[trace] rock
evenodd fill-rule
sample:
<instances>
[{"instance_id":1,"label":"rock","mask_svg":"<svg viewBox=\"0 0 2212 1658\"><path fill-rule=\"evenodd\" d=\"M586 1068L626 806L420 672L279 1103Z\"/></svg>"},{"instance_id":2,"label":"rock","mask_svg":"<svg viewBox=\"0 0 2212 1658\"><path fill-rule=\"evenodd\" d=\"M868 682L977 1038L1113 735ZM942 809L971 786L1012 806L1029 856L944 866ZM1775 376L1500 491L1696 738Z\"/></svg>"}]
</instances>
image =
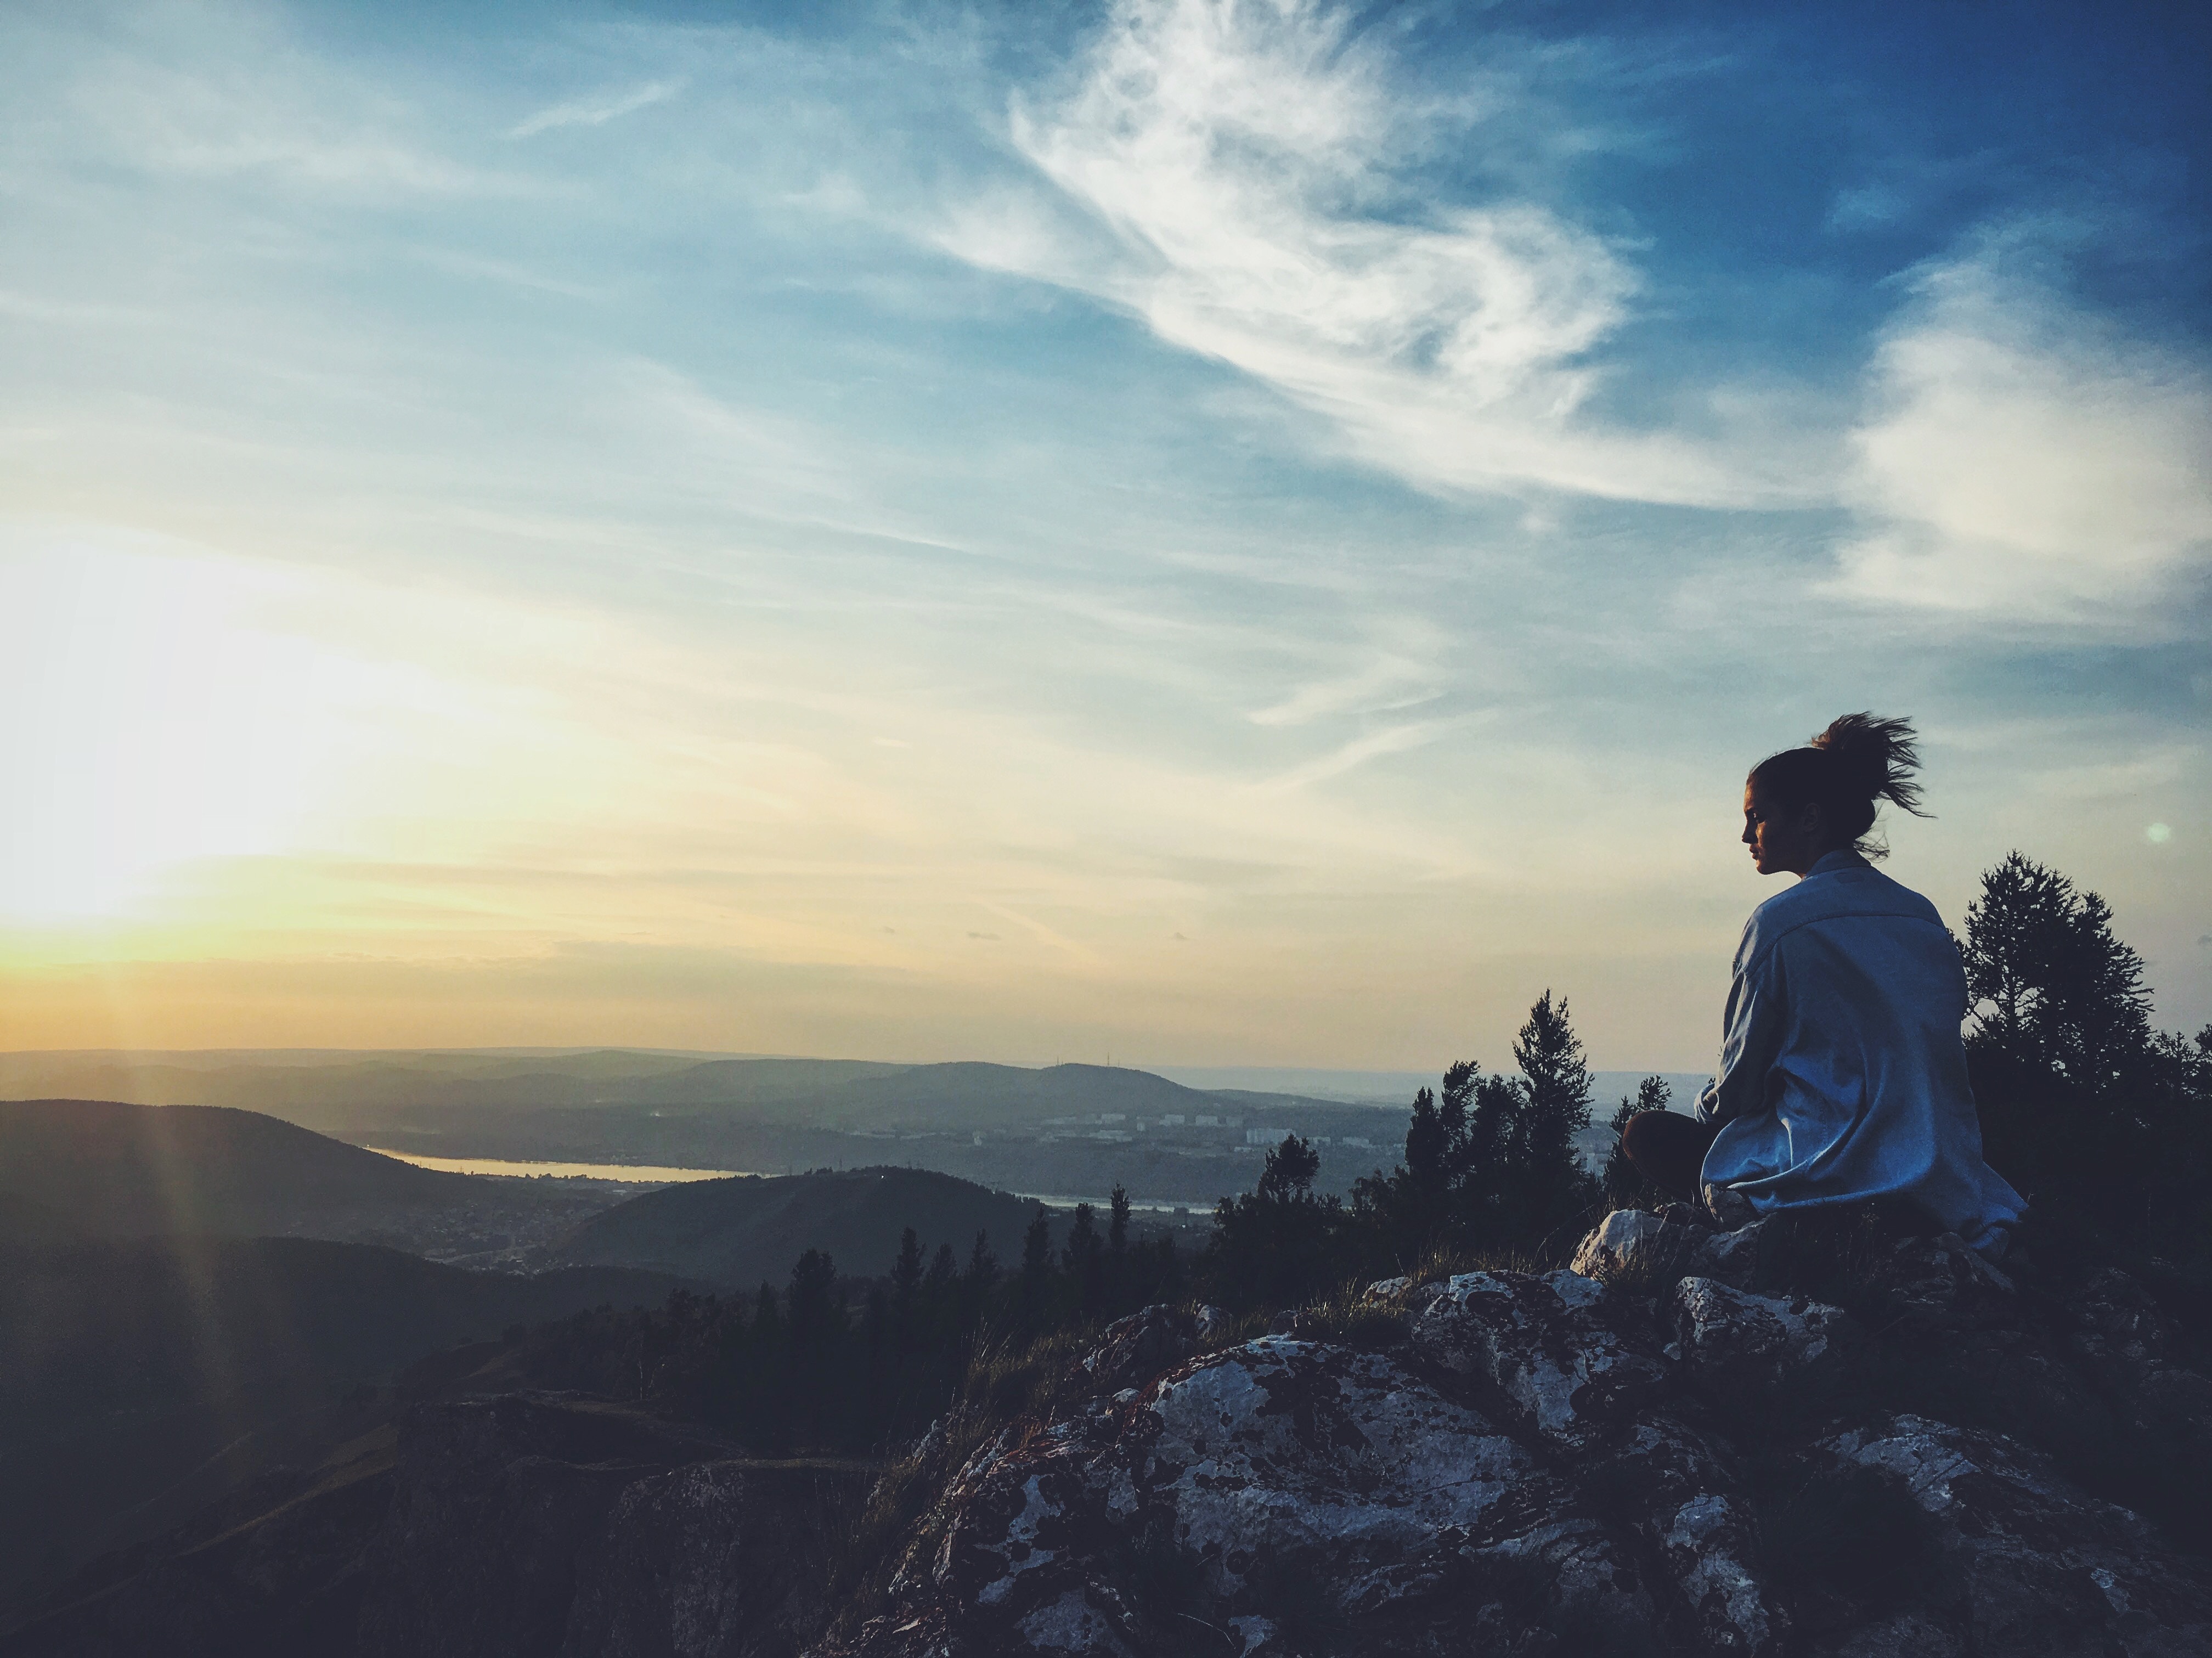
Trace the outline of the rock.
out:
<instances>
[{"instance_id":1,"label":"rock","mask_svg":"<svg viewBox=\"0 0 2212 1658\"><path fill-rule=\"evenodd\" d=\"M1685 1373L1693 1388L1717 1403L1744 1399L1771 1390L1792 1375L1824 1362L1832 1363L1860 1344L1859 1327L1844 1310L1800 1297L1786 1298L1753 1295L1704 1277L1687 1277L1677 1282L1662 1315L1668 1331L1680 1351Z\"/></svg>"},{"instance_id":2,"label":"rock","mask_svg":"<svg viewBox=\"0 0 2212 1658\"><path fill-rule=\"evenodd\" d=\"M1955 1594L1966 1650L2030 1658L2069 1658L2082 1653L2181 1654L2212 1650L2212 1594L2200 1576L2155 1540L2145 1521L2128 1510L2090 1497L2058 1479L2044 1461L2002 1437L1906 1415L1878 1427L1855 1429L1826 1442L1824 1448L1841 1462L1880 1470L1898 1479L1933 1521Z\"/></svg>"},{"instance_id":3,"label":"rock","mask_svg":"<svg viewBox=\"0 0 2212 1658\"><path fill-rule=\"evenodd\" d=\"M1169 1376L1118 1417L1113 1433L1096 1440L1066 1428L1009 1435L981 1451L952 1482L939 1509L942 1540L926 1563L902 1579L898 1611L863 1634L860 1652L921 1654L948 1627L982 1650L1014 1652L1158 1650L1162 1627L1190 1618L1226 1631L1234 1619L1268 1619L1286 1582L1334 1616L1361 1600L1389 1600L1384 1578L1444 1539L1492 1540L1494 1519L1519 1516L1508 1499L1534 1467L1528 1452L1474 1412L1446 1398L1386 1357L1272 1336L1204 1357ZM1159 1582L1188 1582L1185 1602L1160 1589L1124 1593L1115 1563L1159 1555Z\"/></svg>"},{"instance_id":4,"label":"rock","mask_svg":"<svg viewBox=\"0 0 2212 1658\"><path fill-rule=\"evenodd\" d=\"M1200 1341L1212 1341L1226 1337L1235 1321L1224 1309L1207 1304L1200 1304L1195 1310L1195 1327Z\"/></svg>"},{"instance_id":5,"label":"rock","mask_svg":"<svg viewBox=\"0 0 2212 1658\"><path fill-rule=\"evenodd\" d=\"M1778 1651L1784 1643L1787 1624L1755 1575L1756 1533L1750 1515L1740 1502L1727 1496L1706 1493L1695 1496L1676 1509L1658 1540L1662 1553L1693 1618L1701 1652L1765 1655Z\"/></svg>"},{"instance_id":6,"label":"rock","mask_svg":"<svg viewBox=\"0 0 2212 1658\"><path fill-rule=\"evenodd\" d=\"M1647 1285L1660 1285L1685 1269L1696 1246L1708 1234L1703 1230L1667 1221L1657 1215L1638 1210L1615 1210L1583 1239L1571 1263L1571 1270L1583 1276L1642 1290Z\"/></svg>"},{"instance_id":7,"label":"rock","mask_svg":"<svg viewBox=\"0 0 2212 1658\"><path fill-rule=\"evenodd\" d=\"M1621 1419L1668 1387L1668 1369L1648 1339L1629 1334L1630 1319L1601 1283L1571 1271L1540 1277L1513 1272L1473 1273L1454 1278L1414 1322L1412 1339L1416 1353L1443 1371L1474 1383L1477 1398L1513 1414L1525 1428L1563 1445L1578 1445L1605 1424Z\"/></svg>"},{"instance_id":8,"label":"rock","mask_svg":"<svg viewBox=\"0 0 2212 1658\"><path fill-rule=\"evenodd\" d=\"M1967 1649L1961 1636L1945 1624L1920 1612L1905 1612L1814 1643L1812 1650L1822 1658L1966 1658Z\"/></svg>"},{"instance_id":9,"label":"rock","mask_svg":"<svg viewBox=\"0 0 2212 1658\"><path fill-rule=\"evenodd\" d=\"M2132 1392L2164 1365L2172 1342L2172 1327L2150 1296L2135 1278L2116 1268L2096 1272L2069 1302L2073 1328L2067 1344L2095 1379L2112 1388Z\"/></svg>"},{"instance_id":10,"label":"rock","mask_svg":"<svg viewBox=\"0 0 2212 1658\"><path fill-rule=\"evenodd\" d=\"M1200 1343L1199 1321L1191 1313L1164 1304L1155 1304L1108 1326L1099 1346L1083 1360L1083 1368L1099 1385L1113 1391L1140 1385L1194 1354Z\"/></svg>"},{"instance_id":11,"label":"rock","mask_svg":"<svg viewBox=\"0 0 2212 1658\"><path fill-rule=\"evenodd\" d=\"M1745 1289L1758 1287L1765 1264L1768 1219L1756 1218L1733 1230L1719 1230L1635 1210L1613 1211L1583 1239L1571 1262L1571 1271L1639 1293L1663 1295L1675 1278L1693 1273Z\"/></svg>"},{"instance_id":12,"label":"rock","mask_svg":"<svg viewBox=\"0 0 2212 1658\"><path fill-rule=\"evenodd\" d=\"M1757 1218L1758 1212L1747 1198L1730 1187L1714 1183L1705 1183L1702 1192L1705 1206L1718 1226L1724 1230L1735 1230L1745 1226Z\"/></svg>"},{"instance_id":13,"label":"rock","mask_svg":"<svg viewBox=\"0 0 2212 1658\"><path fill-rule=\"evenodd\" d=\"M1741 1289L1750 1290L1773 1287L1769 1263L1773 1220L1763 1217L1735 1229L1709 1232L1697 1242L1687 1265L1687 1272Z\"/></svg>"},{"instance_id":14,"label":"rock","mask_svg":"<svg viewBox=\"0 0 2212 1658\"><path fill-rule=\"evenodd\" d=\"M1526 1452L1476 1414L1442 1397L1383 1356L1271 1339L1253 1343L1163 1387L1150 1409L1158 1424L1140 1476L1147 1503L1171 1507L1175 1538L1201 1564L1217 1593L1231 1598L1246 1587L1255 1564L1326 1544L1339 1569L1391 1559L1447 1526L1474 1530L1531 1464Z\"/></svg>"},{"instance_id":15,"label":"rock","mask_svg":"<svg viewBox=\"0 0 2212 1658\"><path fill-rule=\"evenodd\" d=\"M1901 1327L1917 1333L2018 1327L2024 1315L2023 1305L2010 1276L1984 1260L1955 1234L1946 1232L1929 1236L1907 1235L1898 1238L1875 1260L1870 1276L1872 1291L1887 1300Z\"/></svg>"},{"instance_id":16,"label":"rock","mask_svg":"<svg viewBox=\"0 0 2212 1658\"><path fill-rule=\"evenodd\" d=\"M1408 1276L1401 1275L1376 1281L1368 1285L1363 1295L1363 1300L1386 1303L1397 1301L1413 1287L1413 1279Z\"/></svg>"}]
</instances>

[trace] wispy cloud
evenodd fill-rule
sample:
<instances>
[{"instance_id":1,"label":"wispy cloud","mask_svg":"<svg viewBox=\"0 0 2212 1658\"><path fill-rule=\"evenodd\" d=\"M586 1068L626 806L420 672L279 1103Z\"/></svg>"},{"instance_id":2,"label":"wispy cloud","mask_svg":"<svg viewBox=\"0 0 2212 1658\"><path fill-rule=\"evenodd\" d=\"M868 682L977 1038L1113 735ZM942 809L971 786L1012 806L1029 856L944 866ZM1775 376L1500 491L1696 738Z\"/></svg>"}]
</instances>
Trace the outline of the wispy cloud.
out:
<instances>
[{"instance_id":1,"label":"wispy cloud","mask_svg":"<svg viewBox=\"0 0 2212 1658\"><path fill-rule=\"evenodd\" d=\"M1419 705L1440 695L1433 672L1421 663L1398 657L1387 657L1352 675L1308 683L1279 701L1249 714L1251 723L1264 726L1294 726L1330 715L1352 712L1396 710Z\"/></svg>"},{"instance_id":2,"label":"wispy cloud","mask_svg":"<svg viewBox=\"0 0 2212 1658\"><path fill-rule=\"evenodd\" d=\"M1433 490L1492 490L1539 485L1617 498L1715 503L1771 499L1790 492L1672 434L1609 429L1582 416L1601 369L1594 354L1628 319L1640 276L1616 247L1550 205L1530 199L1438 207L1413 170L1434 147L1434 113L1393 95L1388 57L1343 12L1302 0L1121 0L1070 94L1012 114L1011 137L1054 193L1000 192L967 203L938 227L939 244L966 260L1091 293L1133 311L1164 340L1237 367L1327 419L1357 458Z\"/></svg>"},{"instance_id":3,"label":"wispy cloud","mask_svg":"<svg viewBox=\"0 0 2212 1658\"><path fill-rule=\"evenodd\" d=\"M527 117L507 131L509 139L524 139L550 130L578 126L597 127L672 98L684 89L682 81L658 80L623 91L602 93L550 106Z\"/></svg>"},{"instance_id":4,"label":"wispy cloud","mask_svg":"<svg viewBox=\"0 0 2212 1658\"><path fill-rule=\"evenodd\" d=\"M1378 758L1413 750L1433 743L1465 721L1439 720L1386 726L1343 744L1333 750L1258 784L1253 792L1266 796L1285 795L1343 774Z\"/></svg>"},{"instance_id":5,"label":"wispy cloud","mask_svg":"<svg viewBox=\"0 0 2212 1658\"><path fill-rule=\"evenodd\" d=\"M1846 490L1867 526L1842 549L1838 593L1961 615L2073 624L2135 620L2212 553L2212 377L2201 361L2135 337L2077 304L2030 270L2030 232L1986 237L1965 253L1919 271L1911 301L1878 348L1871 371L1870 415L1852 435L1858 465Z\"/></svg>"}]
</instances>

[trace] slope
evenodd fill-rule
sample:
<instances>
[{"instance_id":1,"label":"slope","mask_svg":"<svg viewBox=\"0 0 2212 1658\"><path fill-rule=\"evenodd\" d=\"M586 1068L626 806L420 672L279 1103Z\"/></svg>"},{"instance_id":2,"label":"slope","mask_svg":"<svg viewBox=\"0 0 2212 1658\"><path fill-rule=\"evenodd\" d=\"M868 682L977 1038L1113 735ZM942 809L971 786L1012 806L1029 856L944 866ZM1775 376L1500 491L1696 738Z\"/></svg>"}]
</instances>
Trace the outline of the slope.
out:
<instances>
[{"instance_id":1,"label":"slope","mask_svg":"<svg viewBox=\"0 0 2212 1658\"><path fill-rule=\"evenodd\" d=\"M897 1253L903 1228L913 1225L927 1253L947 1242L963 1260L980 1230L1002 1262L1015 1259L1035 1205L1013 1195L927 1170L882 1168L776 1177L742 1177L672 1187L649 1193L596 1215L541 1253L546 1264L625 1266L668 1272L744 1291L767 1280L781 1286L798 1257L810 1248L824 1250L846 1273L877 1275L886 1272Z\"/></svg>"}]
</instances>

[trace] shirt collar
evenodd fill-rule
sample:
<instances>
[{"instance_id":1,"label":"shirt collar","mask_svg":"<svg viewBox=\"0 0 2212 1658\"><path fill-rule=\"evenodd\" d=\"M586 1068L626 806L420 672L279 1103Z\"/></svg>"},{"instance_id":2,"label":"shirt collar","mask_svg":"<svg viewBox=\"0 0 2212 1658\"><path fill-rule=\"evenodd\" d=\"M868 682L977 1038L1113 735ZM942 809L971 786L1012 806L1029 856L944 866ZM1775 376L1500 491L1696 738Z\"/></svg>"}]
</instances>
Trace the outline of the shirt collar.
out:
<instances>
[{"instance_id":1,"label":"shirt collar","mask_svg":"<svg viewBox=\"0 0 2212 1658\"><path fill-rule=\"evenodd\" d=\"M1817 860L1806 872L1807 878L1853 867L1867 867L1867 861L1855 848L1843 847L1830 852Z\"/></svg>"}]
</instances>

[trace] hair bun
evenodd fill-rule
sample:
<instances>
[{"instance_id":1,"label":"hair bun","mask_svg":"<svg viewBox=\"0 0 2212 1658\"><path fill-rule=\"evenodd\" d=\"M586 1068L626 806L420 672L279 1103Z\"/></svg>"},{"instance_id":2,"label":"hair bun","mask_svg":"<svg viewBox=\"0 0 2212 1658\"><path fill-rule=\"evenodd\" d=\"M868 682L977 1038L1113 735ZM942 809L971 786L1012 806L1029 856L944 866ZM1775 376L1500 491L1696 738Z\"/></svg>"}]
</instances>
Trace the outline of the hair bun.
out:
<instances>
[{"instance_id":1,"label":"hair bun","mask_svg":"<svg viewBox=\"0 0 2212 1658\"><path fill-rule=\"evenodd\" d=\"M1831 755L1854 786L1869 800L1887 797L1905 811L1925 817L1920 807L1921 792L1915 777L1920 763L1914 729L1907 719L1875 717L1869 711L1839 716L1811 740L1810 746Z\"/></svg>"}]
</instances>

